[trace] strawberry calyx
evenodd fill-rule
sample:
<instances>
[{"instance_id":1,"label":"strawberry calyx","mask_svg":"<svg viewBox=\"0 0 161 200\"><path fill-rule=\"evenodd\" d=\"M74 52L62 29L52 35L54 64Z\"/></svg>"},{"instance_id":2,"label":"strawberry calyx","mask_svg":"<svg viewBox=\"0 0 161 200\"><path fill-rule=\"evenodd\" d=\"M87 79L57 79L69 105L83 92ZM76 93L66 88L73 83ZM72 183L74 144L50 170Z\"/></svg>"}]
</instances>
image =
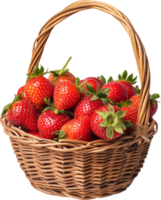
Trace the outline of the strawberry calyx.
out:
<instances>
[{"instance_id":1,"label":"strawberry calyx","mask_svg":"<svg viewBox=\"0 0 161 200\"><path fill-rule=\"evenodd\" d=\"M103 83L104 84L115 80L112 74L109 74L107 78L103 73L99 73L101 74L97 74L97 78L99 78Z\"/></svg>"},{"instance_id":2,"label":"strawberry calyx","mask_svg":"<svg viewBox=\"0 0 161 200\"><path fill-rule=\"evenodd\" d=\"M68 69L66 69L66 68L68 64L72 58L71 56L65 64L64 66L61 70L57 70L51 71L49 72L52 73L54 77L54 81L60 76L64 74L70 70Z\"/></svg>"},{"instance_id":3,"label":"strawberry calyx","mask_svg":"<svg viewBox=\"0 0 161 200\"><path fill-rule=\"evenodd\" d=\"M40 66L40 70L37 66L35 66L34 70L35 71L30 74L27 74L27 81L33 78L39 77L40 76L44 76L45 74L49 73L47 69L46 73L44 70L44 67L42 66Z\"/></svg>"},{"instance_id":4,"label":"strawberry calyx","mask_svg":"<svg viewBox=\"0 0 161 200\"><path fill-rule=\"evenodd\" d=\"M136 89L136 93L139 94L140 94L141 91L138 85L134 88Z\"/></svg>"},{"instance_id":5,"label":"strawberry calyx","mask_svg":"<svg viewBox=\"0 0 161 200\"><path fill-rule=\"evenodd\" d=\"M6 116L7 111L10 110L11 107L14 103L19 101L23 99L23 93L22 91L20 95L15 95L15 96L12 102L8 104L4 107L2 111L1 116Z\"/></svg>"},{"instance_id":6,"label":"strawberry calyx","mask_svg":"<svg viewBox=\"0 0 161 200\"><path fill-rule=\"evenodd\" d=\"M95 91L93 87L91 85L87 84L86 85L86 86L88 90L87 92L87 90L83 93L87 94L92 95L91 99L89 100L91 101L100 99L103 103L105 105L107 105L107 101L108 102L112 104L115 102L109 98L108 95L110 91L110 89L108 88L100 89L98 85L97 86L97 90Z\"/></svg>"},{"instance_id":7,"label":"strawberry calyx","mask_svg":"<svg viewBox=\"0 0 161 200\"><path fill-rule=\"evenodd\" d=\"M110 139L112 139L114 136L114 130L118 133L123 134L126 129L127 126L131 126L131 122L130 121L126 121L126 122L122 119L125 115L126 112L122 111L114 112L114 107L113 109L112 105L108 104L108 110L110 111L108 111L104 109L103 113L102 111L96 111L96 113L100 115L101 119L103 120L100 124L100 126L106 128L106 136Z\"/></svg>"},{"instance_id":8,"label":"strawberry calyx","mask_svg":"<svg viewBox=\"0 0 161 200\"><path fill-rule=\"evenodd\" d=\"M55 141L59 141L59 139L66 139L66 132L62 130L58 130L60 131L54 131L56 132L52 133L53 136L53 134L58 135L58 137L53 139Z\"/></svg>"},{"instance_id":9,"label":"strawberry calyx","mask_svg":"<svg viewBox=\"0 0 161 200\"><path fill-rule=\"evenodd\" d=\"M68 114L73 117L75 115L73 113L69 111L61 110L56 109L55 104L54 106L54 101L52 104L49 97L49 99L44 98L44 102L49 106L42 110L42 112L43 112L51 110L56 114L60 114L65 115L63 114Z\"/></svg>"},{"instance_id":10,"label":"strawberry calyx","mask_svg":"<svg viewBox=\"0 0 161 200\"><path fill-rule=\"evenodd\" d=\"M117 107L121 108L126 107L131 107L129 106L133 103L132 102L131 100L127 100L125 101L121 101L121 102L116 104Z\"/></svg>"},{"instance_id":11,"label":"strawberry calyx","mask_svg":"<svg viewBox=\"0 0 161 200\"><path fill-rule=\"evenodd\" d=\"M118 76L118 80L121 81L125 81L131 83L133 85L137 82L136 79L137 81L137 76L133 78L133 74L130 74L128 77L128 73L126 69L122 74L123 75L119 74Z\"/></svg>"},{"instance_id":12,"label":"strawberry calyx","mask_svg":"<svg viewBox=\"0 0 161 200\"><path fill-rule=\"evenodd\" d=\"M160 102L156 99L160 98L160 95L156 93L152 94L154 95L150 95L150 99L152 102L155 108L157 101L158 103Z\"/></svg>"},{"instance_id":13,"label":"strawberry calyx","mask_svg":"<svg viewBox=\"0 0 161 200\"><path fill-rule=\"evenodd\" d=\"M83 86L89 81L87 80L86 80L82 83L80 85L80 80L77 76L75 80L75 85L81 94L82 93L86 93L86 90Z\"/></svg>"}]
</instances>

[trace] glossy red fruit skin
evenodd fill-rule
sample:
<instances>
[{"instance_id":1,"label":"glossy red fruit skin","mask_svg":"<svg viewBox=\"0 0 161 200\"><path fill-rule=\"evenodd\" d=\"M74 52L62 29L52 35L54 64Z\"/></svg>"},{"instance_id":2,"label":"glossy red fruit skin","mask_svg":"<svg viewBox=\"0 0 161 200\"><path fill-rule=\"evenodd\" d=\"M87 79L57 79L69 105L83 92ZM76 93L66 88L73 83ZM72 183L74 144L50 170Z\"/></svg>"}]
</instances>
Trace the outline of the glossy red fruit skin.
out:
<instances>
[{"instance_id":1,"label":"glossy red fruit skin","mask_svg":"<svg viewBox=\"0 0 161 200\"><path fill-rule=\"evenodd\" d=\"M150 100L150 114L149 119L153 119L152 118L155 114L157 111L158 107L158 103L156 101L155 108L152 102L152 100ZM132 102L131 106L134 107L140 108L139 107L140 95L136 95L130 98L130 99Z\"/></svg>"},{"instance_id":2,"label":"glossy red fruit skin","mask_svg":"<svg viewBox=\"0 0 161 200\"><path fill-rule=\"evenodd\" d=\"M24 99L21 100L13 104L12 105L10 109L11 110L8 110L6 115L9 122L14 125L22 127L30 131L37 131L37 116L36 109L34 105L31 101Z\"/></svg>"},{"instance_id":3,"label":"glossy red fruit skin","mask_svg":"<svg viewBox=\"0 0 161 200\"><path fill-rule=\"evenodd\" d=\"M53 140L53 139L58 136L56 134L50 135L54 132L60 130L63 125L71 120L69 116L67 114L61 115L63 114L56 114L51 110L48 111L46 111L41 114L38 120L38 129L41 137L44 138Z\"/></svg>"},{"instance_id":4,"label":"glossy red fruit skin","mask_svg":"<svg viewBox=\"0 0 161 200\"><path fill-rule=\"evenodd\" d=\"M118 133L114 130L114 135L113 139L109 139L106 135L106 128L100 126L100 124L103 120L101 119L100 115L95 112L94 113L91 118L90 124L91 124L92 131L99 137L106 140L113 140L122 136L122 134ZM108 108L108 106L104 106L98 109L97 110L97 111L101 111L105 110L109 111ZM120 108L119 108L115 106L113 106L115 112L120 111Z\"/></svg>"},{"instance_id":5,"label":"glossy red fruit skin","mask_svg":"<svg viewBox=\"0 0 161 200\"><path fill-rule=\"evenodd\" d=\"M19 96L23 91L23 99L27 99L27 97L24 91L24 86L22 86L22 88L21 86L17 92L17 96Z\"/></svg>"},{"instance_id":6,"label":"glossy red fruit skin","mask_svg":"<svg viewBox=\"0 0 161 200\"><path fill-rule=\"evenodd\" d=\"M77 118L80 116L87 116L91 117L95 111L97 109L103 106L104 106L101 100L97 99L99 100L95 100L91 101L90 100L92 96L87 96L89 97L85 97L80 100L80 102L76 105L74 113L74 117Z\"/></svg>"},{"instance_id":7,"label":"glossy red fruit skin","mask_svg":"<svg viewBox=\"0 0 161 200\"><path fill-rule=\"evenodd\" d=\"M87 77L89 78L85 78L84 80L88 80L92 79L98 82L98 83L100 87L101 88L104 84L99 78L93 77Z\"/></svg>"},{"instance_id":8,"label":"glossy red fruit skin","mask_svg":"<svg viewBox=\"0 0 161 200\"><path fill-rule=\"evenodd\" d=\"M40 135L39 132L30 132L28 131L27 133L40 138L42 137Z\"/></svg>"},{"instance_id":9,"label":"glossy red fruit skin","mask_svg":"<svg viewBox=\"0 0 161 200\"><path fill-rule=\"evenodd\" d=\"M120 83L124 86L126 90L128 95L128 99L129 99L133 96L137 94L136 91L135 87L130 83L126 81L117 81Z\"/></svg>"},{"instance_id":10,"label":"glossy red fruit skin","mask_svg":"<svg viewBox=\"0 0 161 200\"><path fill-rule=\"evenodd\" d=\"M87 81L82 87L86 88L85 89L85 90L89 91L88 90L86 86L86 84L87 84L91 85L94 89L96 92L97 88L97 84L98 85L100 89L100 86L98 82L96 80L92 79L83 79L85 80L81 80L80 83L81 84L87 80ZM81 94L81 98L82 98L86 95L88 94L82 93Z\"/></svg>"},{"instance_id":11,"label":"glossy red fruit skin","mask_svg":"<svg viewBox=\"0 0 161 200\"><path fill-rule=\"evenodd\" d=\"M28 81L24 87L24 90L28 99L34 104L37 109L43 109L45 106L44 98L48 99L50 98L51 100L53 96L54 86L49 80L42 76L38 76L40 77L33 78L29 80Z\"/></svg>"},{"instance_id":12,"label":"glossy red fruit skin","mask_svg":"<svg viewBox=\"0 0 161 200\"><path fill-rule=\"evenodd\" d=\"M75 106L78 102L80 98L80 93L76 86L74 86L76 85L70 82L61 82L57 84L54 91L54 97L53 95L54 101L54 102L56 109L61 110L67 110Z\"/></svg>"},{"instance_id":13,"label":"glossy red fruit skin","mask_svg":"<svg viewBox=\"0 0 161 200\"><path fill-rule=\"evenodd\" d=\"M71 139L85 141L91 141L92 131L91 132L90 121L90 117L86 116L81 116L77 118L70 121L64 125L61 129L62 130L66 132L66 135L67 139Z\"/></svg>"},{"instance_id":14,"label":"glossy red fruit skin","mask_svg":"<svg viewBox=\"0 0 161 200\"><path fill-rule=\"evenodd\" d=\"M157 111L158 107L158 103L156 101L155 108L152 102L151 100L150 102L150 117L148 118L152 119L152 118L155 114Z\"/></svg>"},{"instance_id":15,"label":"glossy red fruit skin","mask_svg":"<svg viewBox=\"0 0 161 200\"><path fill-rule=\"evenodd\" d=\"M60 76L54 81L54 76L55 75L51 74L50 75L48 78L48 80L50 80L54 85L55 87L59 82L63 82L68 81L74 83L75 83L75 77L72 73L68 72L66 72L66 73Z\"/></svg>"},{"instance_id":16,"label":"glossy red fruit skin","mask_svg":"<svg viewBox=\"0 0 161 200\"><path fill-rule=\"evenodd\" d=\"M124 101L128 100L128 96L127 92L125 88L121 83L115 82L110 82L106 84L100 89L107 88L111 89L110 90L109 95L108 93L108 97L112 100L114 100L115 103L119 103L120 101Z\"/></svg>"},{"instance_id":17,"label":"glossy red fruit skin","mask_svg":"<svg viewBox=\"0 0 161 200\"><path fill-rule=\"evenodd\" d=\"M131 122L133 125L134 127L137 121L138 111L138 107L124 107L120 109L126 112L124 118L123 116L123 120L127 121L127 120ZM128 128L125 130L130 131L134 129L135 128Z\"/></svg>"}]
</instances>

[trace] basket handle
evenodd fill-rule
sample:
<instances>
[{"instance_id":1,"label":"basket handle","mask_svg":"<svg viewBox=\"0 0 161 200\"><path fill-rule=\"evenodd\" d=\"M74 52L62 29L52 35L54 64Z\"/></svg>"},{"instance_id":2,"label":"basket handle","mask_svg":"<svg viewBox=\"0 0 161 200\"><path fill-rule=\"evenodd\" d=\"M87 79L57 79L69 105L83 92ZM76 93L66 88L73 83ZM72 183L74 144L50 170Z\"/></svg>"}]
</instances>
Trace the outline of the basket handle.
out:
<instances>
[{"instance_id":1,"label":"basket handle","mask_svg":"<svg viewBox=\"0 0 161 200\"><path fill-rule=\"evenodd\" d=\"M140 103L139 107L137 123L141 125L148 124L149 120L150 106L150 98L149 94L150 86L150 73L149 64L145 49L139 37L131 23L127 17L121 12L112 6L102 2L86 0L87 1L78 1L74 3L73 3L60 12L53 16L42 28L39 33L39 34L34 43L33 48L32 56L30 64L28 71L29 75L33 71L35 66L38 66L40 60L47 40L53 28L62 21L69 17L70 16L80 11L94 8L100 10L109 14L116 18L122 25L128 34L131 40L132 45L136 60L138 68L141 84Z\"/></svg>"}]
</instances>

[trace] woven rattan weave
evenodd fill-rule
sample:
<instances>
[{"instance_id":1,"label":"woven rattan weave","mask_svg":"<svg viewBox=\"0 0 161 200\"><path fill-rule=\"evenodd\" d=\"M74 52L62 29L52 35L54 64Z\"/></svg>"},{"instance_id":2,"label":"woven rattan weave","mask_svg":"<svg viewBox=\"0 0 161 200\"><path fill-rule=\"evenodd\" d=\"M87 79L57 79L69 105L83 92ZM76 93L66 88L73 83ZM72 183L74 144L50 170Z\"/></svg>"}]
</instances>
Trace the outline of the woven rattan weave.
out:
<instances>
[{"instance_id":1,"label":"woven rattan weave","mask_svg":"<svg viewBox=\"0 0 161 200\"><path fill-rule=\"evenodd\" d=\"M73 140L69 140L63 139L58 142L38 138L26 133L20 129L10 124L5 117L1 117L1 123L4 129L4 132L9 136L15 153L22 169L31 183L33 187L47 194L72 197L79 199L90 199L108 196L124 191L133 181L140 171L143 166L144 161L147 155L151 141L158 128L157 123L153 120L149 122L150 102L149 94L150 84L150 75L149 64L144 47L139 37L128 18L121 12L115 8L103 2L91 1L79 1L70 5L50 19L41 29L37 38L34 43L31 61L28 72L31 73L36 65L38 65L44 49L47 40L53 28L59 23L68 17L80 11L94 8L100 10L109 14L116 18L122 25L130 37L136 60L141 82L141 86L140 103L137 123L133 132L127 133L119 139L111 142L103 140L98 140L90 142L84 142Z\"/></svg>"}]
</instances>

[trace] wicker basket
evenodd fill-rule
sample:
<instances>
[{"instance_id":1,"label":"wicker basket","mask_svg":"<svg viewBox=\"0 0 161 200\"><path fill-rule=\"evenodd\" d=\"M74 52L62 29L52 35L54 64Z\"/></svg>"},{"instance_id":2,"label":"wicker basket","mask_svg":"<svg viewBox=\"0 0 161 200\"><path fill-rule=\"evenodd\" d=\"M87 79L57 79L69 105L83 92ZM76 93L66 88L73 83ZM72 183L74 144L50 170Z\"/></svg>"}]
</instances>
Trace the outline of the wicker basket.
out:
<instances>
[{"instance_id":1,"label":"wicker basket","mask_svg":"<svg viewBox=\"0 0 161 200\"><path fill-rule=\"evenodd\" d=\"M149 95L150 83L150 73L148 61L144 47L139 37L128 18L121 12L115 8L105 3L86 0L88 1L79 1L72 4L51 18L42 28L37 38L34 43L31 61L28 72L30 74L33 70L35 65L38 65L46 42L53 28L59 23L68 17L80 11L94 8L105 12L113 16L120 22L127 32L131 40L140 76L142 89L141 90L139 111L137 123L133 132L127 134L116 140L111 142L103 140L97 140L88 143L74 140L69 140L63 139L58 142L38 138L28 134L16 127L10 124L5 117L1 117L1 123L4 129L4 132L9 136L15 153L22 169L34 188L48 194L74 198L79 199L90 199L108 196L124 191L133 181L140 171L143 166L144 161L147 155L151 141L158 128L157 123L153 120L149 123L150 101Z\"/></svg>"}]
</instances>

